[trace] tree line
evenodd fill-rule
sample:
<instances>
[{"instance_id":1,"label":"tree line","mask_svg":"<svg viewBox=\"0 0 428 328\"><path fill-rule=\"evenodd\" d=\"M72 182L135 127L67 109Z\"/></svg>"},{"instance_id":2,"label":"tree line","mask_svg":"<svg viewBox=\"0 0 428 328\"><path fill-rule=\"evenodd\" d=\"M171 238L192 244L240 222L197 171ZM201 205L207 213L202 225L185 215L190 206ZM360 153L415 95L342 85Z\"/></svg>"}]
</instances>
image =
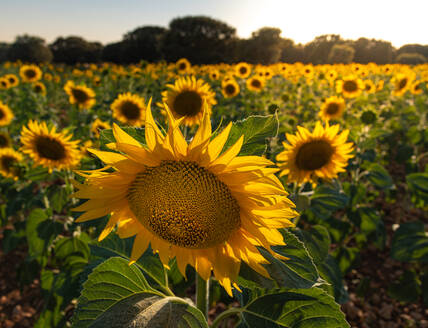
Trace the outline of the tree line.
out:
<instances>
[{"instance_id":1,"label":"tree line","mask_svg":"<svg viewBox=\"0 0 428 328\"><path fill-rule=\"evenodd\" d=\"M297 45L293 40L280 37L281 30L274 27L264 27L252 33L251 38L245 39L237 37L235 28L219 20L203 16L187 16L173 19L167 28L155 26L142 26L125 34L121 41L104 45L98 42L90 42L79 36L59 37L51 44L47 44L42 38L26 35L16 37L13 43L0 43L0 62L20 60L24 62L52 62L73 65L77 63L93 63L105 61L123 64L136 63L142 61L154 62L161 61L174 62L183 57L189 59L192 64L234 63L244 61L255 64L272 64L278 62L323 64L346 63L355 62L365 64L371 62L378 64L398 63L407 64L419 64L428 62L428 45L408 44L396 49L387 41L363 38L356 40L346 40L335 34L317 36L312 42Z\"/></svg>"}]
</instances>

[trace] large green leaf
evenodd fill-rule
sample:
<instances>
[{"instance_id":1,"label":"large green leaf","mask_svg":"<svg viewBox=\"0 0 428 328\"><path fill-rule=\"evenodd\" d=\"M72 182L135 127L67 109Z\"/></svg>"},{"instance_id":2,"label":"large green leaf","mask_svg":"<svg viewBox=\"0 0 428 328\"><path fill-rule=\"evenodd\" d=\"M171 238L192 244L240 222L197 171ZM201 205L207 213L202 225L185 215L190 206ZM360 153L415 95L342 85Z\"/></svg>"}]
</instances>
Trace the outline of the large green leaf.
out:
<instances>
[{"instance_id":1,"label":"large green leaf","mask_svg":"<svg viewBox=\"0 0 428 328\"><path fill-rule=\"evenodd\" d=\"M270 115L268 116L253 116L241 121L234 122L228 140L225 145L224 150L228 149L231 146L244 134L244 140L240 155L262 155L266 150L266 139L271 138L276 136L278 132L278 119L276 115Z\"/></svg>"},{"instance_id":2,"label":"large green leaf","mask_svg":"<svg viewBox=\"0 0 428 328\"><path fill-rule=\"evenodd\" d=\"M348 201L348 196L344 193L336 189L331 188L327 186L319 186L315 191L311 198L311 203L310 208L318 217L325 218L329 217L332 212L343 208L347 205Z\"/></svg>"},{"instance_id":3,"label":"large green leaf","mask_svg":"<svg viewBox=\"0 0 428 328\"><path fill-rule=\"evenodd\" d=\"M391 255L395 260L406 262L417 261L428 263L428 234L425 232L424 223L419 221L415 222L408 222L400 225L400 226L395 232L392 239L391 248Z\"/></svg>"},{"instance_id":4,"label":"large green leaf","mask_svg":"<svg viewBox=\"0 0 428 328\"><path fill-rule=\"evenodd\" d=\"M388 291L389 296L403 302L417 302L418 298L421 291L417 280L418 280L417 276L415 272L406 270L400 278L398 282L394 282L389 286Z\"/></svg>"},{"instance_id":5,"label":"large green leaf","mask_svg":"<svg viewBox=\"0 0 428 328\"><path fill-rule=\"evenodd\" d=\"M278 328L282 327L293 328L313 328L318 327L339 328L350 327L339 307L334 301L334 299L321 289L317 288L309 289L284 289L266 292L261 295L253 297L248 301L242 309L242 327L267 327Z\"/></svg>"},{"instance_id":6,"label":"large green leaf","mask_svg":"<svg viewBox=\"0 0 428 328\"><path fill-rule=\"evenodd\" d=\"M367 177L370 182L375 186L380 189L390 189L393 185L393 181L388 172L384 167L377 163L370 163L370 164L366 166L368 173Z\"/></svg>"},{"instance_id":7,"label":"large green leaf","mask_svg":"<svg viewBox=\"0 0 428 328\"><path fill-rule=\"evenodd\" d=\"M261 248L259 249L261 253L270 263L264 266L273 280L270 280L258 274L247 266L243 265L238 282L241 285L248 288L255 288L254 281L261 287L268 288L274 287L273 281L274 281L277 287L300 288L310 288L320 283L319 275L313 261L304 245L297 237L287 230L282 230L282 232L286 246L275 246L271 248L277 253L290 259L288 260L280 260L271 255L269 252Z\"/></svg>"},{"instance_id":8,"label":"large green leaf","mask_svg":"<svg viewBox=\"0 0 428 328\"><path fill-rule=\"evenodd\" d=\"M34 209L30 214L27 220L26 229L26 233L29 250L29 254L35 257L42 266L46 265L48 248L51 244L54 239L62 230L62 225L59 223L52 220L48 215L45 210L41 209Z\"/></svg>"},{"instance_id":9,"label":"large green leaf","mask_svg":"<svg viewBox=\"0 0 428 328\"><path fill-rule=\"evenodd\" d=\"M416 195L420 197L426 201L428 201L428 173L413 173L406 176L406 180L409 187Z\"/></svg>"},{"instance_id":10,"label":"large green leaf","mask_svg":"<svg viewBox=\"0 0 428 328\"><path fill-rule=\"evenodd\" d=\"M91 254L95 256L105 259L115 256L120 256L129 261L129 255L130 257L133 242L133 238L123 239L119 238L117 234L112 233L100 243L90 244ZM151 285L166 286L164 267L157 255L154 255L150 248L139 258L136 264L140 268Z\"/></svg>"},{"instance_id":11,"label":"large green leaf","mask_svg":"<svg viewBox=\"0 0 428 328\"><path fill-rule=\"evenodd\" d=\"M125 327L139 327L143 328L162 327L181 328L192 327L208 327L202 313L185 300L175 297L168 297L150 287L139 268L135 264L130 266L125 259L118 257L113 257L96 267L83 285L83 289L78 301L78 306L73 321L73 326L81 328L92 327Z\"/></svg>"}]
</instances>

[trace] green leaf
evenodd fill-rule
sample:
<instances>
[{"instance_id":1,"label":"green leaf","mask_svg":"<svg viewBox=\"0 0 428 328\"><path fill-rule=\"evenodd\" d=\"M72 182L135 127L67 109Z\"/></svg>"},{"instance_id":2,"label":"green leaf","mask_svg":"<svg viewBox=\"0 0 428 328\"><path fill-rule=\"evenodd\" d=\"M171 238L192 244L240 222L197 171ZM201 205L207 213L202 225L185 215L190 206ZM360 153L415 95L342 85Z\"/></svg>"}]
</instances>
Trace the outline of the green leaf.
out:
<instances>
[{"instance_id":1,"label":"green leaf","mask_svg":"<svg viewBox=\"0 0 428 328\"><path fill-rule=\"evenodd\" d=\"M62 238L55 243L54 251L55 253L55 260L61 262L61 266L62 270L69 272L73 277L83 271L88 262L89 258L90 252L88 244L84 239L79 236L75 236L73 237L66 237Z\"/></svg>"},{"instance_id":2,"label":"green leaf","mask_svg":"<svg viewBox=\"0 0 428 328\"><path fill-rule=\"evenodd\" d=\"M380 189L389 189L393 187L393 181L388 172L384 167L376 163L371 163L368 165L366 165L366 169L369 171L367 177L370 182L376 187Z\"/></svg>"},{"instance_id":3,"label":"green leaf","mask_svg":"<svg viewBox=\"0 0 428 328\"><path fill-rule=\"evenodd\" d=\"M383 249L385 245L386 239L386 232L384 224L382 219L379 214L375 209L367 207L360 207L357 209L357 213L360 219L360 227L362 232L367 236L368 240L373 241L378 248Z\"/></svg>"},{"instance_id":4,"label":"green leaf","mask_svg":"<svg viewBox=\"0 0 428 328\"><path fill-rule=\"evenodd\" d=\"M410 262L415 261L427 263L428 261L428 236L425 230L423 222L418 221L414 222L409 222L401 224L399 228L394 233L391 244L391 257L399 261L406 262Z\"/></svg>"},{"instance_id":5,"label":"green leaf","mask_svg":"<svg viewBox=\"0 0 428 328\"><path fill-rule=\"evenodd\" d=\"M325 186L321 186L316 189L314 194L311 198L311 209L317 210L317 208L321 208L332 212L343 208L347 205L348 201L347 195L335 189Z\"/></svg>"},{"instance_id":6,"label":"green leaf","mask_svg":"<svg viewBox=\"0 0 428 328\"><path fill-rule=\"evenodd\" d=\"M355 267L360 258L360 251L358 248L354 247L341 247L337 249L336 249L333 254L338 263L340 269L344 277L353 267Z\"/></svg>"},{"instance_id":7,"label":"green leaf","mask_svg":"<svg viewBox=\"0 0 428 328\"><path fill-rule=\"evenodd\" d=\"M324 291L318 288L312 288L310 289L285 289L268 291L259 296L253 297L242 309L242 327L273 327L278 328L282 327L293 328L311 328L318 327L339 328L350 327L346 321L344 314L340 311L340 307L335 303L333 298Z\"/></svg>"},{"instance_id":8,"label":"green leaf","mask_svg":"<svg viewBox=\"0 0 428 328\"><path fill-rule=\"evenodd\" d=\"M30 214L27 220L26 229L26 233L29 250L29 254L35 257L39 263L43 266L46 264L48 247L49 247L54 239L62 230L62 225L58 222L53 221L46 213L43 209L34 209Z\"/></svg>"},{"instance_id":9,"label":"green leaf","mask_svg":"<svg viewBox=\"0 0 428 328\"><path fill-rule=\"evenodd\" d=\"M409 187L415 194L423 199L423 200L428 201L428 173L413 173L406 176L406 180Z\"/></svg>"},{"instance_id":10,"label":"green leaf","mask_svg":"<svg viewBox=\"0 0 428 328\"><path fill-rule=\"evenodd\" d=\"M133 238L122 239L116 234L112 233L106 238L98 243L90 245L91 253L92 255L106 259L115 256L119 256L129 260L129 255L130 257L133 242ZM149 247L146 252L139 258L136 264L143 271L144 275L151 285L166 286L164 267L157 255L153 254L152 250Z\"/></svg>"},{"instance_id":11,"label":"green leaf","mask_svg":"<svg viewBox=\"0 0 428 328\"><path fill-rule=\"evenodd\" d=\"M83 289L78 301L78 306L73 321L73 327L85 328L110 327L148 327L178 327L182 328L191 327L208 327L202 313L185 300L175 297L167 297L151 288L138 267L134 264L130 266L124 258L115 257L107 260L95 268L83 285Z\"/></svg>"},{"instance_id":12,"label":"green leaf","mask_svg":"<svg viewBox=\"0 0 428 328\"><path fill-rule=\"evenodd\" d=\"M389 296L403 302L417 302L420 292L420 287L417 281L417 275L412 271L406 270L400 278L398 282L394 283L389 286L388 291Z\"/></svg>"},{"instance_id":13,"label":"green leaf","mask_svg":"<svg viewBox=\"0 0 428 328\"><path fill-rule=\"evenodd\" d=\"M426 307L428 307L428 273L425 273L425 274L421 276L421 285L423 300Z\"/></svg>"},{"instance_id":14,"label":"green leaf","mask_svg":"<svg viewBox=\"0 0 428 328\"><path fill-rule=\"evenodd\" d=\"M234 122L227 142L223 149L226 150L231 146L244 134L244 140L240 155L263 155L266 150L266 139L271 138L276 136L278 132L278 120L277 115L271 115L267 116L251 116L241 121Z\"/></svg>"},{"instance_id":15,"label":"green leaf","mask_svg":"<svg viewBox=\"0 0 428 328\"><path fill-rule=\"evenodd\" d=\"M255 288L254 281L260 286L266 288L274 288L273 280L278 287L301 288L311 288L320 282L317 270L307 250L304 245L297 237L287 230L281 230L286 246L275 246L271 248L277 253L290 259L288 260L280 260L274 257L267 251L259 247L261 253L270 263L264 265L273 281L262 276L247 266L243 265L238 282L241 285L248 288Z\"/></svg>"},{"instance_id":16,"label":"green leaf","mask_svg":"<svg viewBox=\"0 0 428 328\"><path fill-rule=\"evenodd\" d=\"M342 304L347 301L348 295L344 287L342 274L336 261L332 256L328 254L330 243L330 236L328 231L324 226L316 225L307 230L303 230L297 229L293 231L305 245L316 266L321 278L325 280L328 284L323 284L321 287L335 297L336 301Z\"/></svg>"}]
</instances>

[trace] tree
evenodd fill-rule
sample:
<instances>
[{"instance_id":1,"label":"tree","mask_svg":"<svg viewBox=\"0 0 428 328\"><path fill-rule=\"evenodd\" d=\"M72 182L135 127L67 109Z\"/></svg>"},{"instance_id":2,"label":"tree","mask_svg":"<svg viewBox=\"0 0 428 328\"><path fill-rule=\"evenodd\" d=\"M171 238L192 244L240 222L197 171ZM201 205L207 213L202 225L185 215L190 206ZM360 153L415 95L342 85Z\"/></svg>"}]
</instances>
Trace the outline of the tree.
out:
<instances>
[{"instance_id":1,"label":"tree","mask_svg":"<svg viewBox=\"0 0 428 328\"><path fill-rule=\"evenodd\" d=\"M398 49L396 53L397 56L402 54L405 53L415 53L423 55L426 58L428 58L428 45L410 44L406 44Z\"/></svg>"},{"instance_id":2,"label":"tree","mask_svg":"<svg viewBox=\"0 0 428 328\"><path fill-rule=\"evenodd\" d=\"M135 63L144 60L152 62L158 61L162 59L161 44L162 38L167 31L168 30L162 27L152 26L143 26L145 27L140 27L124 35L123 41L124 43L124 53L125 57L124 60L129 63Z\"/></svg>"},{"instance_id":3,"label":"tree","mask_svg":"<svg viewBox=\"0 0 428 328\"><path fill-rule=\"evenodd\" d=\"M281 55L280 60L283 62L290 63L294 63L303 61L304 57L304 48L301 44L295 45L293 40L285 38L283 38L281 44Z\"/></svg>"},{"instance_id":4,"label":"tree","mask_svg":"<svg viewBox=\"0 0 428 328\"><path fill-rule=\"evenodd\" d=\"M102 52L102 45L97 42L89 42L80 37L76 36L70 36L65 38L61 37L57 38L50 46L52 52L54 57L54 61L64 63L71 65L78 63L83 63L96 62L100 61Z\"/></svg>"},{"instance_id":5,"label":"tree","mask_svg":"<svg viewBox=\"0 0 428 328\"><path fill-rule=\"evenodd\" d=\"M377 64L383 64L392 63L394 50L390 42L379 40L363 38L359 38L359 39L351 43L355 51L354 57L354 61L359 63L366 64L370 62L374 62Z\"/></svg>"},{"instance_id":6,"label":"tree","mask_svg":"<svg viewBox=\"0 0 428 328\"><path fill-rule=\"evenodd\" d=\"M355 50L350 46L343 44L335 44L331 49L330 53L328 57L328 62L332 64L340 63L347 64L351 63L353 61Z\"/></svg>"},{"instance_id":7,"label":"tree","mask_svg":"<svg viewBox=\"0 0 428 328\"><path fill-rule=\"evenodd\" d=\"M191 63L198 64L210 64L230 61L230 51L229 44L232 43L236 36L236 29L218 20L203 16L188 16L186 17L173 19L169 25L169 29L165 34L162 41L162 51L166 60L172 62L176 61L181 58L187 58Z\"/></svg>"},{"instance_id":8,"label":"tree","mask_svg":"<svg viewBox=\"0 0 428 328\"><path fill-rule=\"evenodd\" d=\"M102 61L109 62L117 63L121 63L123 62L124 52L124 43L125 42L121 41L120 42L112 43L108 44L103 48L101 57Z\"/></svg>"},{"instance_id":9,"label":"tree","mask_svg":"<svg viewBox=\"0 0 428 328\"><path fill-rule=\"evenodd\" d=\"M397 63L404 64L412 65L423 64L423 63L427 62L427 58L422 55L423 54L415 53L401 53L401 54L397 56L396 61Z\"/></svg>"},{"instance_id":10,"label":"tree","mask_svg":"<svg viewBox=\"0 0 428 328\"><path fill-rule=\"evenodd\" d=\"M282 40L280 36L281 32L280 28L264 27L252 33L252 37L250 39L241 41L239 53L239 61L246 61L252 63L271 64L279 61L282 53Z\"/></svg>"},{"instance_id":11,"label":"tree","mask_svg":"<svg viewBox=\"0 0 428 328\"><path fill-rule=\"evenodd\" d=\"M34 63L49 62L51 61L53 57L52 53L48 47L43 39L35 36L24 35L22 36L17 36L14 43L10 47L7 54L8 60L13 61L20 60L24 62L30 62Z\"/></svg>"},{"instance_id":12,"label":"tree","mask_svg":"<svg viewBox=\"0 0 428 328\"><path fill-rule=\"evenodd\" d=\"M10 45L6 43L2 42L0 42L0 63L5 61L7 60L7 56Z\"/></svg>"},{"instance_id":13,"label":"tree","mask_svg":"<svg viewBox=\"0 0 428 328\"><path fill-rule=\"evenodd\" d=\"M328 58L333 47L338 44L343 44L345 41L341 39L340 35L329 34L327 35L322 35L317 37L312 41L304 46L304 51L305 57L303 61L308 63L317 64L323 64L328 62Z\"/></svg>"}]
</instances>

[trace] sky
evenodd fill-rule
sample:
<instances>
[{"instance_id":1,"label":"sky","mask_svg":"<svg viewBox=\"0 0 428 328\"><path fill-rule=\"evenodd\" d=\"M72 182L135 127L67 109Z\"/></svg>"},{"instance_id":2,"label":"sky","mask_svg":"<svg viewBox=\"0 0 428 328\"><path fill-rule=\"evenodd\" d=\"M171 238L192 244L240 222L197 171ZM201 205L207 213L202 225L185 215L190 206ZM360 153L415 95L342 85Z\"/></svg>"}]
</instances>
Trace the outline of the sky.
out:
<instances>
[{"instance_id":1,"label":"sky","mask_svg":"<svg viewBox=\"0 0 428 328\"><path fill-rule=\"evenodd\" d=\"M28 34L43 37L49 44L59 36L79 35L90 41L99 41L104 44L121 40L123 34L141 26L154 25L166 27L173 18L191 15L203 15L218 19L236 28L238 36L244 38L250 37L252 32L264 26L279 27L282 31L282 36L293 39L297 43L306 43L323 34L339 34L345 39L355 39L363 37L388 40L396 47L411 43L428 44L427 22L428 0L310 0L218 0L214 1L192 0L158 0L154 1L138 0L0 0L0 42L12 42L17 35Z\"/></svg>"}]
</instances>

